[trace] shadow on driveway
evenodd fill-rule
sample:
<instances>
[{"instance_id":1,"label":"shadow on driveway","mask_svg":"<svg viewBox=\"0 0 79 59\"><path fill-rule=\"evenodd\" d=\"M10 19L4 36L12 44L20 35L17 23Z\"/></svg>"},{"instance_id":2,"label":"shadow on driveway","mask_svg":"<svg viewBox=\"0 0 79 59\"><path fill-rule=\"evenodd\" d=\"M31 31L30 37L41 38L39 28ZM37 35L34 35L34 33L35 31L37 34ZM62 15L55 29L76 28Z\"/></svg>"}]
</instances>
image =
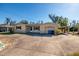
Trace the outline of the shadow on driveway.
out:
<instances>
[{"instance_id":1,"label":"shadow on driveway","mask_svg":"<svg viewBox=\"0 0 79 59\"><path fill-rule=\"evenodd\" d=\"M40 33L30 32L25 34L28 34L26 35L37 36L46 37L50 37L55 35L51 34L46 33L48 34L44 33Z\"/></svg>"}]
</instances>

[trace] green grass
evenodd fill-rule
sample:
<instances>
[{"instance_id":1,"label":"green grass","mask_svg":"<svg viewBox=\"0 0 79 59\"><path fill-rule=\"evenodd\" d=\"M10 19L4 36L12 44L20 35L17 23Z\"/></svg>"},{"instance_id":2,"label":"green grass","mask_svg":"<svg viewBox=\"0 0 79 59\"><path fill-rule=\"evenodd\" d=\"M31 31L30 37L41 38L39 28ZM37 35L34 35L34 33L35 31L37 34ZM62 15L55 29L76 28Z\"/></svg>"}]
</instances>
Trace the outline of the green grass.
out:
<instances>
[{"instance_id":1,"label":"green grass","mask_svg":"<svg viewBox=\"0 0 79 59\"><path fill-rule=\"evenodd\" d=\"M6 35L13 34L15 33L5 32L0 32L0 34Z\"/></svg>"}]
</instances>

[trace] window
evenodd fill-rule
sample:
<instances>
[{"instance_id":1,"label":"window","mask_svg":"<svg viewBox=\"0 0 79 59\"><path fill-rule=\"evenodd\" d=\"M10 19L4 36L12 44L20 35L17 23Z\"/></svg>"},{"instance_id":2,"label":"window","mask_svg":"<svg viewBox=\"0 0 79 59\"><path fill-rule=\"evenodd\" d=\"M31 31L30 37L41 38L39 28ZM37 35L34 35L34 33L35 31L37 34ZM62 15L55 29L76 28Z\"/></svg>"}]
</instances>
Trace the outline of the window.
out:
<instances>
[{"instance_id":1,"label":"window","mask_svg":"<svg viewBox=\"0 0 79 59\"><path fill-rule=\"evenodd\" d=\"M40 30L40 26L36 27L34 27L34 30Z\"/></svg>"},{"instance_id":2,"label":"window","mask_svg":"<svg viewBox=\"0 0 79 59\"><path fill-rule=\"evenodd\" d=\"M21 29L21 26L16 26L16 29Z\"/></svg>"}]
</instances>

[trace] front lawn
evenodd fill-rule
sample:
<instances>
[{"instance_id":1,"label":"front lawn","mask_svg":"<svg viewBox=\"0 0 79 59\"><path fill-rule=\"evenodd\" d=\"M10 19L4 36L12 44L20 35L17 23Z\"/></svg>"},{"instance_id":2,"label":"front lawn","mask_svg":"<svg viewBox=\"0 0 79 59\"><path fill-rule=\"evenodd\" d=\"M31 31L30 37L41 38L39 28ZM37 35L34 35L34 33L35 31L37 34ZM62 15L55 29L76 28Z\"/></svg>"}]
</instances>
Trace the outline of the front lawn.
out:
<instances>
[{"instance_id":1,"label":"front lawn","mask_svg":"<svg viewBox=\"0 0 79 59\"><path fill-rule=\"evenodd\" d=\"M7 35L12 34L13 34L15 33L7 32L0 32L0 34L6 35L9 34Z\"/></svg>"}]
</instances>

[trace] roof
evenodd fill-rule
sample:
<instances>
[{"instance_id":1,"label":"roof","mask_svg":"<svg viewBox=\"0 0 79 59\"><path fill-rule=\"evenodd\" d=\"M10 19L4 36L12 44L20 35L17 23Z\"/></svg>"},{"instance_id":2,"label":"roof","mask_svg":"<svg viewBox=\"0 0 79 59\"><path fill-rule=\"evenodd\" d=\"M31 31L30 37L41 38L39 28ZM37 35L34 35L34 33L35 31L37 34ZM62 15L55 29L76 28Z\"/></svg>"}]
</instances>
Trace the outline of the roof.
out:
<instances>
[{"instance_id":1,"label":"roof","mask_svg":"<svg viewBox=\"0 0 79 59\"><path fill-rule=\"evenodd\" d=\"M13 27L13 25L12 25L0 24L0 27Z\"/></svg>"},{"instance_id":2,"label":"roof","mask_svg":"<svg viewBox=\"0 0 79 59\"><path fill-rule=\"evenodd\" d=\"M10 27L19 26L23 25L22 26L26 25L24 26L43 26L41 25L45 26L43 25L49 25L58 26L59 28L59 25L54 23L50 23L38 24L25 24L17 23L19 24L12 25L0 24L0 27Z\"/></svg>"}]
</instances>

